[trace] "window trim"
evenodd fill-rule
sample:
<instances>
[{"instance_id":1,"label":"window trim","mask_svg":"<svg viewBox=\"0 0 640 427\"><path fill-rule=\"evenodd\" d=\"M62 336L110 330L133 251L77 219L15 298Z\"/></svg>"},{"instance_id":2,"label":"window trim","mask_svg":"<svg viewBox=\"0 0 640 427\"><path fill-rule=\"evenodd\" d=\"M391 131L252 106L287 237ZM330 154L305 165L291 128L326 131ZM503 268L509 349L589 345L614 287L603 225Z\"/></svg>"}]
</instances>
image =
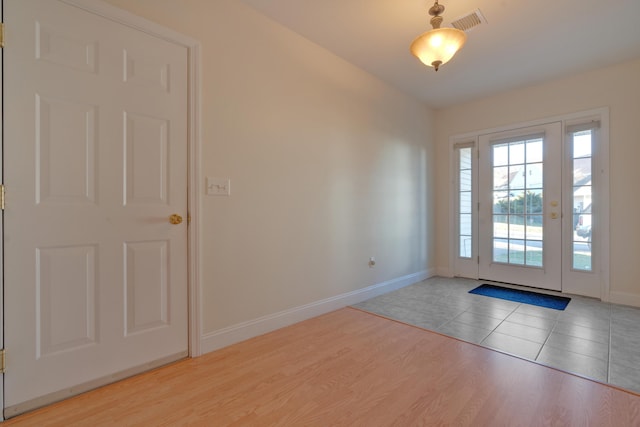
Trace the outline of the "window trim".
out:
<instances>
[{"instance_id":1,"label":"window trim","mask_svg":"<svg viewBox=\"0 0 640 427\"><path fill-rule=\"evenodd\" d=\"M455 206L455 226L457 234L456 243L456 258L467 260L472 259L476 254L474 250L474 244L476 239L474 238L475 232L474 228L475 211L473 208L474 204L475 192L473 187L474 183L474 178L473 176L476 170L474 163L474 152L475 144L471 142L455 144L456 156L456 171L455 175L456 179L455 184L456 191ZM461 172L460 166L461 160L460 154L462 149L471 149L470 156L471 190L471 254L467 257L461 255L460 239L462 236L460 232L461 228L461 224L460 219L462 214L460 204L461 186L461 182L460 178Z\"/></svg>"},{"instance_id":2,"label":"window trim","mask_svg":"<svg viewBox=\"0 0 640 427\"><path fill-rule=\"evenodd\" d=\"M563 249L563 256L569 260L563 267L563 291L576 294L576 290L591 284L592 292L589 296L598 297L603 301L611 301L609 268L610 258L610 234L604 231L609 230L609 139L609 109L603 109L591 115L585 115L565 121L564 130L565 143L563 148L568 151L572 149L573 140L571 133L587 130L594 130L592 145L592 211L595 228L592 246L592 270L578 270L573 268L572 250L567 244ZM573 177L570 168L571 157L569 153L564 156L566 163L564 190L568 191L573 185ZM570 201L573 205L573 200L567 200L564 208L568 211ZM564 238L569 239L569 233L574 230L566 230Z\"/></svg>"},{"instance_id":3,"label":"window trim","mask_svg":"<svg viewBox=\"0 0 640 427\"><path fill-rule=\"evenodd\" d=\"M478 270L477 266L478 254L478 221L477 202L478 186L477 178L478 156L477 137L470 138L466 137L464 138L451 140L451 164L453 176L451 182L451 194L455 195L450 198L450 212L453 212L452 220L449 220L450 236L454 236L450 246L450 270L454 276L468 277L477 278ZM460 227L459 218L459 191L460 187L459 176L459 150L463 148L471 148L472 198L471 202L472 210L472 246L470 258L459 257L460 244L459 231Z\"/></svg>"}]
</instances>

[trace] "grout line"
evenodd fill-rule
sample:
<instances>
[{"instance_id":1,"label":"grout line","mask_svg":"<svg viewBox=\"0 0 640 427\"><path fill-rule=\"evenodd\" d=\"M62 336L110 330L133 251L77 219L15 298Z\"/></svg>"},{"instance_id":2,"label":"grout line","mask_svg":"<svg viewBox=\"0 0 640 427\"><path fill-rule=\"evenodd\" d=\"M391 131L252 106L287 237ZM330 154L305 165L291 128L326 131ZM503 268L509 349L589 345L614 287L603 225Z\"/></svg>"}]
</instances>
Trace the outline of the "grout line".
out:
<instances>
[{"instance_id":1,"label":"grout line","mask_svg":"<svg viewBox=\"0 0 640 427\"><path fill-rule=\"evenodd\" d=\"M555 329L558 323L558 315L554 321L554 323L547 336L544 342L540 348L540 349L536 355L536 356L534 360L538 361L537 360L545 346L546 346L548 341L549 341L551 335Z\"/></svg>"},{"instance_id":2,"label":"grout line","mask_svg":"<svg viewBox=\"0 0 640 427\"><path fill-rule=\"evenodd\" d=\"M504 319L502 319L496 326L496 327L491 330L491 332L479 343L481 344L495 332L497 328L505 322L513 313L517 311L517 309L523 304L519 303Z\"/></svg>"}]
</instances>

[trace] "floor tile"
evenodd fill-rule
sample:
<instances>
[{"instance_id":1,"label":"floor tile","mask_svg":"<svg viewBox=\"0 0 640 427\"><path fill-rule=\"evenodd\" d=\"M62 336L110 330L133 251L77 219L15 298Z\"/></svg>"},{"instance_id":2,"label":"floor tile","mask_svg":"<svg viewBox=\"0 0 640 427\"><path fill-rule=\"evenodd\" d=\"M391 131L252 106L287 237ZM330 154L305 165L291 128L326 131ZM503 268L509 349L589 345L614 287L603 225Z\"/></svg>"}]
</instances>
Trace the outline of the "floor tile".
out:
<instances>
[{"instance_id":1,"label":"floor tile","mask_svg":"<svg viewBox=\"0 0 640 427\"><path fill-rule=\"evenodd\" d=\"M535 306L527 304L521 304L515 311L515 313L523 314L533 316L545 318L554 320L557 319L561 312L562 311L541 307Z\"/></svg>"},{"instance_id":2,"label":"floor tile","mask_svg":"<svg viewBox=\"0 0 640 427\"><path fill-rule=\"evenodd\" d=\"M381 310L385 308L384 307L392 302L391 298L384 299L384 294L383 296L364 301L359 303L352 306L366 310L375 311L379 309Z\"/></svg>"},{"instance_id":3,"label":"floor tile","mask_svg":"<svg viewBox=\"0 0 640 427\"><path fill-rule=\"evenodd\" d=\"M447 298L449 299L439 301L439 305L452 309L455 309L461 311L465 311L473 304L471 303L460 299L452 298Z\"/></svg>"},{"instance_id":4,"label":"floor tile","mask_svg":"<svg viewBox=\"0 0 640 427\"><path fill-rule=\"evenodd\" d=\"M545 344L545 348L547 346L588 356L602 360L606 362L609 360L609 345L602 343L588 340L559 333L555 331L551 333L551 334Z\"/></svg>"},{"instance_id":5,"label":"floor tile","mask_svg":"<svg viewBox=\"0 0 640 427\"><path fill-rule=\"evenodd\" d=\"M552 330L557 320L550 318L545 318L521 313L517 310L509 315L506 320L510 322L546 330Z\"/></svg>"},{"instance_id":6,"label":"floor tile","mask_svg":"<svg viewBox=\"0 0 640 427\"><path fill-rule=\"evenodd\" d=\"M588 308L589 309L606 309L610 308L611 304L601 301L597 299L583 296L575 295L569 295L571 300L567 308L576 309Z\"/></svg>"},{"instance_id":7,"label":"floor tile","mask_svg":"<svg viewBox=\"0 0 640 427\"><path fill-rule=\"evenodd\" d=\"M453 289L442 286L420 286L414 285L404 288L400 289L397 293L399 295L404 295L409 297L418 298L426 296L429 297L446 297L452 293Z\"/></svg>"},{"instance_id":8,"label":"floor tile","mask_svg":"<svg viewBox=\"0 0 640 427\"><path fill-rule=\"evenodd\" d=\"M475 295L474 301L484 306L502 310L507 310L512 311L518 308L520 304L516 302L510 301L489 297L482 295Z\"/></svg>"},{"instance_id":9,"label":"floor tile","mask_svg":"<svg viewBox=\"0 0 640 427\"><path fill-rule=\"evenodd\" d=\"M536 361L545 365L587 377L602 382L607 382L608 370L608 363L603 360L572 352L548 346L544 346Z\"/></svg>"},{"instance_id":10,"label":"floor tile","mask_svg":"<svg viewBox=\"0 0 640 427\"><path fill-rule=\"evenodd\" d=\"M553 331L566 335L598 342L609 345L609 337L610 333L609 330L594 329L576 324L559 320L554 327Z\"/></svg>"},{"instance_id":11,"label":"floor tile","mask_svg":"<svg viewBox=\"0 0 640 427\"><path fill-rule=\"evenodd\" d=\"M609 383L640 393L640 366L631 367L615 364L611 364L609 370Z\"/></svg>"},{"instance_id":12,"label":"floor tile","mask_svg":"<svg viewBox=\"0 0 640 427\"><path fill-rule=\"evenodd\" d=\"M402 321L428 330L437 331L441 326L445 324L451 320L452 316L448 315L444 315L433 315L425 316L421 318L409 318L397 319Z\"/></svg>"},{"instance_id":13,"label":"floor tile","mask_svg":"<svg viewBox=\"0 0 640 427\"><path fill-rule=\"evenodd\" d=\"M551 331L550 329L541 329L534 327L511 322L509 320L505 320L494 330L498 333L520 338L542 344L544 344Z\"/></svg>"},{"instance_id":14,"label":"floor tile","mask_svg":"<svg viewBox=\"0 0 640 427\"><path fill-rule=\"evenodd\" d=\"M442 307L441 305L434 301L428 301L412 298L407 298L403 299L399 299L391 303L408 311L422 312L427 313L432 312L436 314L441 311Z\"/></svg>"},{"instance_id":15,"label":"floor tile","mask_svg":"<svg viewBox=\"0 0 640 427\"><path fill-rule=\"evenodd\" d=\"M480 314L487 316L504 320L513 312L513 309L504 309L497 307L485 304L478 304L472 305L467 309L467 311Z\"/></svg>"},{"instance_id":16,"label":"floor tile","mask_svg":"<svg viewBox=\"0 0 640 427\"><path fill-rule=\"evenodd\" d=\"M503 334L496 332L492 332L489 336L482 341L481 345L530 360L535 360L542 346L542 344L524 339Z\"/></svg>"},{"instance_id":17,"label":"floor tile","mask_svg":"<svg viewBox=\"0 0 640 427\"><path fill-rule=\"evenodd\" d=\"M610 328L610 319L607 317L598 316L597 314L593 314L583 313L579 314L575 313L566 313L559 316L558 320L559 322L572 323L581 326L594 329L598 329L604 331L608 331Z\"/></svg>"},{"instance_id":18,"label":"floor tile","mask_svg":"<svg viewBox=\"0 0 640 427\"><path fill-rule=\"evenodd\" d=\"M624 346L627 346L635 351L640 351L640 323L634 325L620 324L615 321L612 321L610 335L612 340L616 340Z\"/></svg>"},{"instance_id":19,"label":"floor tile","mask_svg":"<svg viewBox=\"0 0 640 427\"><path fill-rule=\"evenodd\" d=\"M466 311L455 317L454 321L481 328L491 331L497 327L503 321L502 319L489 316L471 311Z\"/></svg>"},{"instance_id":20,"label":"floor tile","mask_svg":"<svg viewBox=\"0 0 640 427\"><path fill-rule=\"evenodd\" d=\"M640 309L636 308L621 306L612 306L611 318L612 322L618 323L623 325L634 326L640 325Z\"/></svg>"},{"instance_id":21,"label":"floor tile","mask_svg":"<svg viewBox=\"0 0 640 427\"><path fill-rule=\"evenodd\" d=\"M436 332L437 332L463 340L472 343L478 344L492 332L490 329L486 329L452 320L437 328Z\"/></svg>"},{"instance_id":22,"label":"floor tile","mask_svg":"<svg viewBox=\"0 0 640 427\"><path fill-rule=\"evenodd\" d=\"M595 329L608 330L610 325L611 320L610 316L595 312L591 313L585 312L567 312L558 317L558 321L561 321L578 324L583 326Z\"/></svg>"},{"instance_id":23,"label":"floor tile","mask_svg":"<svg viewBox=\"0 0 640 427\"><path fill-rule=\"evenodd\" d=\"M609 358L612 364L622 365L631 367L636 366L640 367L640 343L623 335L613 334L612 333Z\"/></svg>"}]
</instances>

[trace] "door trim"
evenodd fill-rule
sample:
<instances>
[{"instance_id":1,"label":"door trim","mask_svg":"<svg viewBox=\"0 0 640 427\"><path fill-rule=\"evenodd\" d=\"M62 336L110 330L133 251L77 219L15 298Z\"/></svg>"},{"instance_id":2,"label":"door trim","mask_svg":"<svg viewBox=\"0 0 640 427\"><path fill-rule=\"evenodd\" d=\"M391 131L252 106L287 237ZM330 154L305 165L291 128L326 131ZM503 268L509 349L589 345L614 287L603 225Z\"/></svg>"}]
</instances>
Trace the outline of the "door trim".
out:
<instances>
[{"instance_id":1,"label":"door trim","mask_svg":"<svg viewBox=\"0 0 640 427\"><path fill-rule=\"evenodd\" d=\"M457 246L456 241L456 188L455 143L474 141L474 151L478 150L478 137L483 134L511 131L560 121L563 125L562 142L564 147L566 135L564 129L567 123L572 123L578 120L598 117L601 123L600 130L600 146L598 154L600 156L599 171L601 181L600 196L601 208L600 212L601 228L599 265L600 295L601 300L605 302L611 301L610 280L610 235L609 230L610 214L609 145L609 107L602 107L594 109L550 117L491 128L483 129L449 136L449 202L448 229L449 253L447 270L438 273L446 276L453 277L456 271ZM477 211L474 211L476 216L473 220L477 222ZM477 156L474 160L477 169Z\"/></svg>"},{"instance_id":2,"label":"door trim","mask_svg":"<svg viewBox=\"0 0 640 427\"><path fill-rule=\"evenodd\" d=\"M64 3L80 8L118 23L177 44L186 48L188 53L188 134L187 138L188 160L188 248L188 275L189 357L196 357L201 355L202 318L201 313L201 276L200 259L201 245L199 237L201 225L200 204L200 185L201 121L201 42L134 14L98 0L58 0Z\"/></svg>"}]
</instances>

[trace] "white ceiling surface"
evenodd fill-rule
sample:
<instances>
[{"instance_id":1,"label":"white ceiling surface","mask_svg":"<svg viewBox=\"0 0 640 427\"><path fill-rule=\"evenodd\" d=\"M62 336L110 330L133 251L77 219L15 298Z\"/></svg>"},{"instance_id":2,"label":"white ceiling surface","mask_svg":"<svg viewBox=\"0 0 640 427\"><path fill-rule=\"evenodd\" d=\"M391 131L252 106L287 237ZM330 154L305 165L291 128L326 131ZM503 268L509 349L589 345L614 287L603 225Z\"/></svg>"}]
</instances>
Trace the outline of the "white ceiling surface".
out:
<instances>
[{"instance_id":1,"label":"white ceiling surface","mask_svg":"<svg viewBox=\"0 0 640 427\"><path fill-rule=\"evenodd\" d=\"M409 46L415 37L430 29L428 10L434 1L422 0L241 0L263 14L434 108L450 106L494 93L534 84L550 79L626 61L640 57L640 0L565 0L545 1L523 0L439 0L445 7L443 26L449 26L451 22L479 8L488 22L469 30L466 45L436 73L433 68L423 65L409 53Z\"/></svg>"}]
</instances>

